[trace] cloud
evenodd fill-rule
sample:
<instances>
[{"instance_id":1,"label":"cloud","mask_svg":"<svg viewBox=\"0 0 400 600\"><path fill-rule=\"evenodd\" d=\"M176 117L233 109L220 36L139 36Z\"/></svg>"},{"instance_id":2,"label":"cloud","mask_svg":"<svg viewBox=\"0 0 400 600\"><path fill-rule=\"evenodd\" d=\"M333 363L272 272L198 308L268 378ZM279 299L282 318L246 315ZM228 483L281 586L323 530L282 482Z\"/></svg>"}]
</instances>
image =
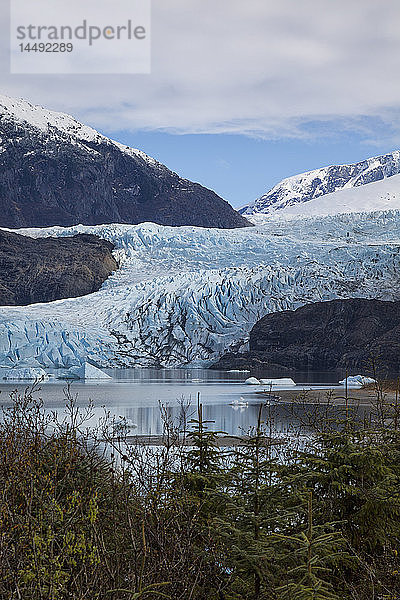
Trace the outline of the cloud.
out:
<instances>
[{"instance_id":1,"label":"cloud","mask_svg":"<svg viewBox=\"0 0 400 600\"><path fill-rule=\"evenodd\" d=\"M240 133L268 138L291 137L310 137L318 135L318 122L325 131L336 129L338 123L345 129L366 129L365 136L373 140L374 133L369 124L378 118L399 134L398 117L400 106L400 3L396 0L387 0L383 3L371 0L241 0L153 0L152 75L68 76L10 76L6 59L1 65L1 87L4 94L20 96L54 109L69 112L105 131L132 130L163 130L178 133ZM8 15L3 13L2 44L7 44ZM99 11L104 0L98 0Z\"/></svg>"}]
</instances>

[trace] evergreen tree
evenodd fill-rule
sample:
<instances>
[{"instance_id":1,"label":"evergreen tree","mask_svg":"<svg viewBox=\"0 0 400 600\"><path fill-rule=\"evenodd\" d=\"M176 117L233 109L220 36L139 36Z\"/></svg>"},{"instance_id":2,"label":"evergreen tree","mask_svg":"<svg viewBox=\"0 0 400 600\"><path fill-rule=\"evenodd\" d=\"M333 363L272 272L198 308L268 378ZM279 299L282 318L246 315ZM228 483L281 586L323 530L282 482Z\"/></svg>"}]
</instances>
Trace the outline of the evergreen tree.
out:
<instances>
[{"instance_id":1,"label":"evergreen tree","mask_svg":"<svg viewBox=\"0 0 400 600\"><path fill-rule=\"evenodd\" d=\"M286 583L276 588L277 596L283 600L338 600L344 597L337 594L332 583L329 579L332 572L330 565L334 563L344 548L345 544L340 532L334 531L335 525L329 523L317 526L313 523L313 493L309 490L307 499L306 520L306 529L295 535L287 535L276 533L272 536L276 541L289 549L283 555L281 549L280 554L282 566L288 565L286 572L282 569L281 574L285 573Z\"/></svg>"},{"instance_id":2,"label":"evergreen tree","mask_svg":"<svg viewBox=\"0 0 400 600\"><path fill-rule=\"evenodd\" d=\"M274 550L270 537L271 532L278 526L282 503L281 490L277 477L278 467L276 453L267 424L262 419L263 406L261 404L258 414L257 425L249 434L243 445L237 446L232 454L229 489L231 500L226 514L230 518L218 523L221 533L230 545L228 563L233 575L234 588L239 598L256 600L272 597L273 582L276 575Z\"/></svg>"}]
</instances>

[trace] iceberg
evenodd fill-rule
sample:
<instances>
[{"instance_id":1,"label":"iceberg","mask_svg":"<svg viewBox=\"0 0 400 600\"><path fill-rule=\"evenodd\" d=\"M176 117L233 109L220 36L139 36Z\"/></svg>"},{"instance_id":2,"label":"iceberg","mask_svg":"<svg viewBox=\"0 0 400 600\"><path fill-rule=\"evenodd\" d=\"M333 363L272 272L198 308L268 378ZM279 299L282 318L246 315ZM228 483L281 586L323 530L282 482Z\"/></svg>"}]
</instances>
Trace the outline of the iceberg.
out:
<instances>
[{"instance_id":1,"label":"iceberg","mask_svg":"<svg viewBox=\"0 0 400 600\"><path fill-rule=\"evenodd\" d=\"M39 368L14 368L3 371L2 375L2 379L7 380L17 380L26 381L24 380L34 381L36 380L45 381L49 379L49 375L43 369Z\"/></svg>"},{"instance_id":2,"label":"iceberg","mask_svg":"<svg viewBox=\"0 0 400 600\"><path fill-rule=\"evenodd\" d=\"M290 378L279 378L277 379L260 379L260 384L264 386L296 386L296 383Z\"/></svg>"},{"instance_id":3,"label":"iceberg","mask_svg":"<svg viewBox=\"0 0 400 600\"><path fill-rule=\"evenodd\" d=\"M128 418L120 416L118 419L114 419L113 423L113 427L116 433L117 432L127 432L132 430L133 429L137 429L138 425Z\"/></svg>"},{"instance_id":4,"label":"iceberg","mask_svg":"<svg viewBox=\"0 0 400 600\"><path fill-rule=\"evenodd\" d=\"M360 375L355 375L357 376L350 376L343 380L338 382L341 385L346 385L346 380L348 386L361 386L359 387L366 385L376 383L376 380L372 378Z\"/></svg>"},{"instance_id":5,"label":"iceberg","mask_svg":"<svg viewBox=\"0 0 400 600\"><path fill-rule=\"evenodd\" d=\"M247 385L259 385L260 383L260 382L257 378L253 377L251 377L245 380L247 381L243 382Z\"/></svg>"},{"instance_id":6,"label":"iceberg","mask_svg":"<svg viewBox=\"0 0 400 600\"><path fill-rule=\"evenodd\" d=\"M113 378L100 369L88 363L85 363L78 367L73 367L69 369L70 370L61 377L64 379L80 379L87 380L85 379L96 380L100 379L105 380L110 380Z\"/></svg>"}]
</instances>

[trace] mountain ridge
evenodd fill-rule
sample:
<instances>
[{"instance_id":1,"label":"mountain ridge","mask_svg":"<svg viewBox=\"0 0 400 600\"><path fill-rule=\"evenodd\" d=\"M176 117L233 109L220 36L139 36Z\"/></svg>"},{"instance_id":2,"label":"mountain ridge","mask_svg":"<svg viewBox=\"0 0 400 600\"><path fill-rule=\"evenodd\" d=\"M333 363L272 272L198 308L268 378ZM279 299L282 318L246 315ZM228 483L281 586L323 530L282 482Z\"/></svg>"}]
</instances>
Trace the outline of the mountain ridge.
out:
<instances>
[{"instance_id":1,"label":"mountain ridge","mask_svg":"<svg viewBox=\"0 0 400 600\"><path fill-rule=\"evenodd\" d=\"M269 214L279 213L283 209L314 200L341 190L356 188L400 174L400 151L396 150L384 155L372 157L355 163L336 165L331 165L292 176L284 179L261 197L239 209L240 213L244 215Z\"/></svg>"},{"instance_id":2,"label":"mountain ridge","mask_svg":"<svg viewBox=\"0 0 400 600\"><path fill-rule=\"evenodd\" d=\"M16 228L25 227L72 226L80 223L90 225L116 222L134 224L151 221L159 224L176 226L187 225L206 227L235 228L252 225L213 191L183 178L144 153L109 139L90 127L63 113L57 113L25 102L0 95L0 227Z\"/></svg>"}]
</instances>

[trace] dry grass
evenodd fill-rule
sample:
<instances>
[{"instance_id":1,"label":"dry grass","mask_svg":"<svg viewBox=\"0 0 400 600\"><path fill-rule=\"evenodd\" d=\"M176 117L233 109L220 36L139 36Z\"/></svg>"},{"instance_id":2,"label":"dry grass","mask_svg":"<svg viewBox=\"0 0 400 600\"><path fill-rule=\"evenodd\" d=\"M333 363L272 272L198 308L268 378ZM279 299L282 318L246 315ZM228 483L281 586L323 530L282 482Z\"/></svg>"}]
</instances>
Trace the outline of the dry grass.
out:
<instances>
[{"instance_id":1,"label":"dry grass","mask_svg":"<svg viewBox=\"0 0 400 600\"><path fill-rule=\"evenodd\" d=\"M398 380L388 379L390 380L380 380L378 384L376 383L372 383L362 386L361 389L369 391L376 392L377 386L379 386L379 389L385 392L393 392L400 391L400 381Z\"/></svg>"}]
</instances>

